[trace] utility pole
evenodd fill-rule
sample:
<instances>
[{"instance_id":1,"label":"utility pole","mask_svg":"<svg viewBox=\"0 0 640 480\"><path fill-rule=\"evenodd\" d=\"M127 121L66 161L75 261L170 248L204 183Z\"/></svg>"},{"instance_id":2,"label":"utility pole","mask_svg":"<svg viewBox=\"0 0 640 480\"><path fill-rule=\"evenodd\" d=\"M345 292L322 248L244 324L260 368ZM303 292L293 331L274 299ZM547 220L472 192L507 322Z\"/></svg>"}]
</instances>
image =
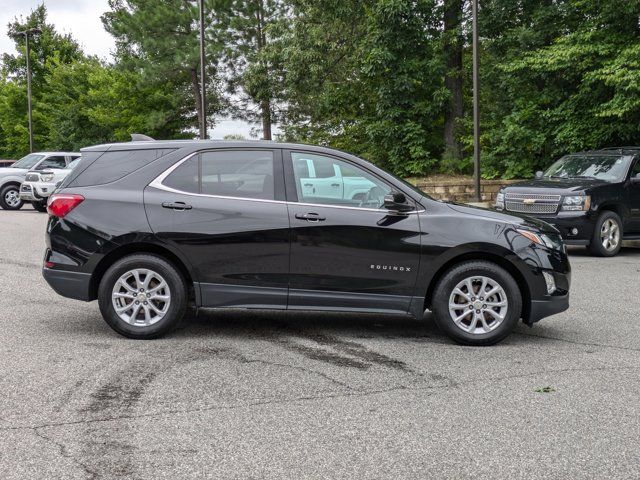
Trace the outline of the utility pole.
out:
<instances>
[{"instance_id":1,"label":"utility pole","mask_svg":"<svg viewBox=\"0 0 640 480\"><path fill-rule=\"evenodd\" d=\"M480 120L479 97L479 50L478 27L478 0L472 0L472 38L473 60L473 113L474 135L474 149L473 153L474 163L474 175L476 198L476 202L481 202L481 184L480 177L481 173L480 164Z\"/></svg>"},{"instance_id":2,"label":"utility pole","mask_svg":"<svg viewBox=\"0 0 640 480\"><path fill-rule=\"evenodd\" d=\"M201 110L200 139L207 139L206 103L206 91L205 86L206 82L205 75L205 40L204 36L205 32L204 17L204 0L199 0L199 14L200 36L200 83L201 93L200 91Z\"/></svg>"},{"instance_id":3,"label":"utility pole","mask_svg":"<svg viewBox=\"0 0 640 480\"><path fill-rule=\"evenodd\" d=\"M29 36L32 35L40 34L41 30L37 28L33 28L22 31L16 33L25 35L26 49L27 84L28 117L29 143L31 154L34 148L33 137L32 110L31 76L30 59L30 49Z\"/></svg>"}]
</instances>

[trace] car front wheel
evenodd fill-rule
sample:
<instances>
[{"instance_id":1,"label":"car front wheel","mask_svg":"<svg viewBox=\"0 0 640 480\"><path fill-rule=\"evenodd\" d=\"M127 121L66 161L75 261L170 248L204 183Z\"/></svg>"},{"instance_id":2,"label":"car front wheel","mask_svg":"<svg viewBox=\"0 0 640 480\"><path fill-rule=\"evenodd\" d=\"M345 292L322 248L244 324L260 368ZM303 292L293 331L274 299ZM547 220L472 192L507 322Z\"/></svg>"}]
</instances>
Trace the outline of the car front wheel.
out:
<instances>
[{"instance_id":1,"label":"car front wheel","mask_svg":"<svg viewBox=\"0 0 640 480\"><path fill-rule=\"evenodd\" d=\"M432 307L436 322L440 329L458 343L477 346L496 344L510 334L521 316L522 306L521 292L514 278L503 268L493 263L484 261L467 261L455 266L445 273L436 286L432 303Z\"/></svg>"},{"instance_id":2,"label":"car front wheel","mask_svg":"<svg viewBox=\"0 0 640 480\"><path fill-rule=\"evenodd\" d=\"M175 328L184 315L187 305L187 290L185 281L179 271L169 262L159 256L144 254L134 254L116 261L105 273L99 285L98 298L100 310L106 322L117 332L126 337L136 339L149 339L159 337Z\"/></svg>"},{"instance_id":3,"label":"car front wheel","mask_svg":"<svg viewBox=\"0 0 640 480\"><path fill-rule=\"evenodd\" d=\"M597 219L589 248L592 254L596 256L607 257L611 257L617 255L622 247L622 223L620 218L614 211L603 211Z\"/></svg>"},{"instance_id":4,"label":"car front wheel","mask_svg":"<svg viewBox=\"0 0 640 480\"><path fill-rule=\"evenodd\" d=\"M15 185L9 185L1 189L0 194L0 208L7 210L19 210L23 206L23 202L20 198L19 191L19 187Z\"/></svg>"}]
</instances>

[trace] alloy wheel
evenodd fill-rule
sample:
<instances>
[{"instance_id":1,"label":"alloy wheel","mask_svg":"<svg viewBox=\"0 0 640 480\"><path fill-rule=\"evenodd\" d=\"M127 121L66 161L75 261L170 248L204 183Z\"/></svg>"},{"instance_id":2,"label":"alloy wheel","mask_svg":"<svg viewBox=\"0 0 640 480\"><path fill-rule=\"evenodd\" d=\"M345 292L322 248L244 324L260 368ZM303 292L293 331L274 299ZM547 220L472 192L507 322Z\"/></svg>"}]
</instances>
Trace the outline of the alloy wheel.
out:
<instances>
[{"instance_id":1,"label":"alloy wheel","mask_svg":"<svg viewBox=\"0 0 640 480\"><path fill-rule=\"evenodd\" d=\"M171 303L171 294L168 284L162 276L152 270L139 268L127 271L116 281L112 291L112 302L116 313L123 321L135 326L149 326L158 322L166 315Z\"/></svg>"},{"instance_id":2,"label":"alloy wheel","mask_svg":"<svg viewBox=\"0 0 640 480\"><path fill-rule=\"evenodd\" d=\"M489 277L481 276L473 276L465 279L458 283L451 293L449 301L449 313L456 326L465 332L478 335L488 333L494 330L503 322L506 317L509 306L505 290L499 283Z\"/></svg>"},{"instance_id":3,"label":"alloy wheel","mask_svg":"<svg viewBox=\"0 0 640 480\"><path fill-rule=\"evenodd\" d=\"M610 252L615 250L618 246L620 242L620 229L618 223L615 219L611 218L607 218L603 223L601 229L600 236L602 245L605 250Z\"/></svg>"}]
</instances>

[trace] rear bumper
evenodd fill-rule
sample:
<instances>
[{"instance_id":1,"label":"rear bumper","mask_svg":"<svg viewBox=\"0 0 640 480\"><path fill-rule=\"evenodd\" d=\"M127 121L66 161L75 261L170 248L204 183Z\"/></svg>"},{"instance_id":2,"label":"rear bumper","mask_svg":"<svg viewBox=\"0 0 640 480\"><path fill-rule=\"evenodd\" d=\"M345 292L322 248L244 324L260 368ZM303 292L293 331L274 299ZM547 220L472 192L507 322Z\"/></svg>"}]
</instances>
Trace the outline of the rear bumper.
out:
<instances>
[{"instance_id":1,"label":"rear bumper","mask_svg":"<svg viewBox=\"0 0 640 480\"><path fill-rule=\"evenodd\" d=\"M73 299L85 301L91 301L90 292L90 285L91 275L86 273L74 272L43 268L43 276L47 282L55 292L62 296Z\"/></svg>"}]
</instances>

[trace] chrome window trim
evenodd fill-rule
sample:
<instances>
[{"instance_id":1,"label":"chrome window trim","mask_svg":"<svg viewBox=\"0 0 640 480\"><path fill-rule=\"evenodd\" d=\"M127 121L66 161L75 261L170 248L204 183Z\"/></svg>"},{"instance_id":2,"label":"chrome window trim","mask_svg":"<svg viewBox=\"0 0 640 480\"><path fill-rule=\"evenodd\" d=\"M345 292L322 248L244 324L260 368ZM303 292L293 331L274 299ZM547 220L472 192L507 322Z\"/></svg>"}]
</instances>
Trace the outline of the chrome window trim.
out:
<instances>
[{"instance_id":1,"label":"chrome window trim","mask_svg":"<svg viewBox=\"0 0 640 480\"><path fill-rule=\"evenodd\" d=\"M335 205L293 202L277 200L261 199L245 197L237 197L196 193L183 191L166 186L162 182L181 165L192 157L201 153L199 150L188 155L174 164L150 182L147 186L173 193L198 197L215 198L256 202L281 204L292 205L344 209L362 211L370 211L382 213L387 212L391 210L387 210L359 207L354 207ZM425 212L424 208L423 210L414 210L401 213L407 215Z\"/></svg>"}]
</instances>

